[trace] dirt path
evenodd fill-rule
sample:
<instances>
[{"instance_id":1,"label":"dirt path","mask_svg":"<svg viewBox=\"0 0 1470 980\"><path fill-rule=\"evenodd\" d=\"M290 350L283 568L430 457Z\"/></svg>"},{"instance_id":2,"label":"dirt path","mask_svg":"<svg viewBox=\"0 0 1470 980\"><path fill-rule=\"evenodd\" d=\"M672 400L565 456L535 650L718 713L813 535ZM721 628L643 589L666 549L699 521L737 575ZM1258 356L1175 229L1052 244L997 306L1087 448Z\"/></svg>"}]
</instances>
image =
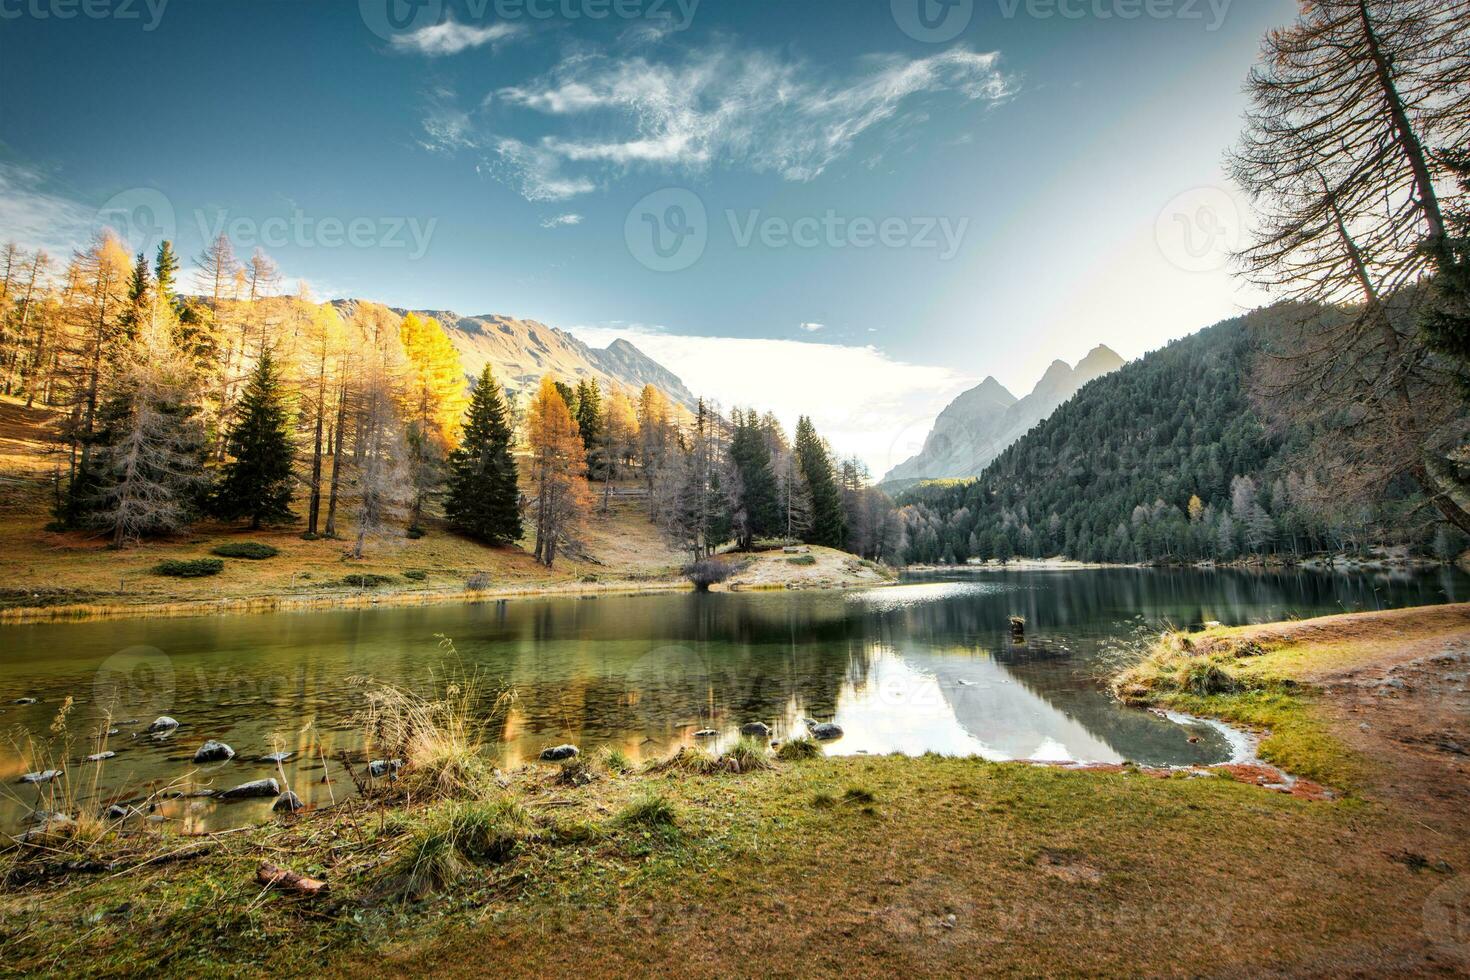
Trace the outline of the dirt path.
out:
<instances>
[{"instance_id":1,"label":"dirt path","mask_svg":"<svg viewBox=\"0 0 1470 980\"><path fill-rule=\"evenodd\" d=\"M1247 632L1264 643L1291 642L1295 647L1284 663L1298 662L1291 675L1322 690L1322 710L1337 735L1350 749L1377 763L1372 770L1372 795L1401 804L1426 826L1445 834L1463 831L1470 822L1470 660L1470 604L1350 616L1338 616Z\"/></svg>"}]
</instances>

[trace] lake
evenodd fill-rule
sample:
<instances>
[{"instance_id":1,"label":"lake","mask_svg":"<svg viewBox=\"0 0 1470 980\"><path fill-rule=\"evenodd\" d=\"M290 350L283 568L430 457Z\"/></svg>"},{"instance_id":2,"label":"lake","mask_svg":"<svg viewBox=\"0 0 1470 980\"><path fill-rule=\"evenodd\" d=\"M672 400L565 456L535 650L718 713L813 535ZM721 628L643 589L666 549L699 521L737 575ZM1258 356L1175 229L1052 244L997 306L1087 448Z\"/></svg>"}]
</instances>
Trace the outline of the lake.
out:
<instances>
[{"instance_id":1,"label":"lake","mask_svg":"<svg viewBox=\"0 0 1470 980\"><path fill-rule=\"evenodd\" d=\"M1259 622L1340 612L1470 600L1470 577L1457 571L1347 575L1313 571L1107 569L1067 571L997 571L911 576L897 586L853 592L672 594L505 600L472 604L0 627L0 722L8 736L0 747L0 822L13 829L42 798L37 788L16 781L38 765L25 742L46 737L64 698L72 696L66 778L74 789L91 785L96 764L81 761L108 710L115 728L100 781L109 798L160 789L222 789L277 773L261 756L278 749L295 753L283 767L293 789L311 804L352 793L337 753L362 757L360 677L428 690L448 673L476 673L489 691L514 691L514 699L494 723L498 765L518 766L551 745L618 746L636 760L667 755L707 728L719 733L700 740L717 749L734 741L741 723L764 720L782 738L810 719L838 722L846 735L824 746L828 753L974 754L987 758L1187 765L1224 761L1233 747L1218 726L1175 722L1114 703L1100 684L1111 648L1145 629ZM266 814L270 801L224 804L186 796L160 808L188 830L237 825ZM211 737L232 745L234 761L195 767L192 753ZM164 713L182 723L172 737L156 742L141 730ZM1012 614L1027 620L1025 643L1013 643L1007 625Z\"/></svg>"}]
</instances>

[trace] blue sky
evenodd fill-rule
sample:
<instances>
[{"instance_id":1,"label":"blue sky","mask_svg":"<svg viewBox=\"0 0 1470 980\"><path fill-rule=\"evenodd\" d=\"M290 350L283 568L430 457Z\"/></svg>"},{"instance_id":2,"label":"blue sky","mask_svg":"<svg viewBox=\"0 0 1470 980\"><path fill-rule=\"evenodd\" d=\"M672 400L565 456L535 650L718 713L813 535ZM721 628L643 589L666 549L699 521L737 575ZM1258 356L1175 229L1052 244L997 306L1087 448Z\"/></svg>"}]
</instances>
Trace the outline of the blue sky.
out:
<instances>
[{"instance_id":1,"label":"blue sky","mask_svg":"<svg viewBox=\"0 0 1470 980\"><path fill-rule=\"evenodd\" d=\"M800 3L759 0L415 0L88 0L0 0L0 237L64 248L107 213L146 202L192 256L215 228L232 230L243 253L257 242L318 297L360 296L406 306L515 314L575 330L595 342L625 334L714 397L815 414L839 449L861 453L878 470L907 453L948 397L989 373L1022 395L1057 356L1073 362L1099 342L1131 358L1262 300L1233 281L1223 259L1243 217L1219 165L1240 124L1241 85L1265 31L1292 18L1291 0L806 0Z\"/></svg>"}]
</instances>

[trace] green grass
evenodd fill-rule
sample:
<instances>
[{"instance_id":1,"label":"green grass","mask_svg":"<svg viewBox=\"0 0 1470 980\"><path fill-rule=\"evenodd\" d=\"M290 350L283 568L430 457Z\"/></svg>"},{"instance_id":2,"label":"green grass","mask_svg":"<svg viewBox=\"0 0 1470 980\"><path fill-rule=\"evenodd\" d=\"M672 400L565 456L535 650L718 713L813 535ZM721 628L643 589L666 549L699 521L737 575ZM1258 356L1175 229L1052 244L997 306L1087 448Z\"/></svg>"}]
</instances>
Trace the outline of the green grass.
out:
<instances>
[{"instance_id":1,"label":"green grass","mask_svg":"<svg viewBox=\"0 0 1470 980\"><path fill-rule=\"evenodd\" d=\"M340 584L355 588L374 588L394 582L395 576L375 573L353 573L345 576L340 580Z\"/></svg>"},{"instance_id":2,"label":"green grass","mask_svg":"<svg viewBox=\"0 0 1470 980\"><path fill-rule=\"evenodd\" d=\"M674 804L665 796L656 792L650 792L630 803L622 810L618 817L620 823L648 828L667 828L676 826L678 822L678 811Z\"/></svg>"},{"instance_id":3,"label":"green grass","mask_svg":"<svg viewBox=\"0 0 1470 980\"><path fill-rule=\"evenodd\" d=\"M789 557L785 560L790 564L798 566L812 566L818 563L815 556L811 555L797 555L799 556Z\"/></svg>"},{"instance_id":4,"label":"green grass","mask_svg":"<svg viewBox=\"0 0 1470 980\"><path fill-rule=\"evenodd\" d=\"M776 754L777 758L782 761L796 761L818 757L824 755L819 742L805 735L789 739L781 744Z\"/></svg>"}]
</instances>

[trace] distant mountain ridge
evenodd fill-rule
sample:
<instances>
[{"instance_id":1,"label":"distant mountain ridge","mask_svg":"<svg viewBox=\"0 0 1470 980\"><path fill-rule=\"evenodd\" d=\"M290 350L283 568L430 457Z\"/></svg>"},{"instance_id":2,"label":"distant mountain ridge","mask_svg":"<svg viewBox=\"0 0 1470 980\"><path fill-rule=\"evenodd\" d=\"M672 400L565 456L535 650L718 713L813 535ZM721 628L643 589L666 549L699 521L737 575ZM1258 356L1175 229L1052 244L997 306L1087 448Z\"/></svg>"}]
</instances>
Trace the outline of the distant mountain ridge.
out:
<instances>
[{"instance_id":1,"label":"distant mountain ridge","mask_svg":"<svg viewBox=\"0 0 1470 980\"><path fill-rule=\"evenodd\" d=\"M955 398L938 417L919 454L893 468L879 483L895 492L925 480L977 477L991 461L1080 390L1084 385L1123 366L1124 360L1107 346L1099 344L1074 367L1059 359L1052 363L1030 394L1018 399L992 376Z\"/></svg>"},{"instance_id":2,"label":"distant mountain ridge","mask_svg":"<svg viewBox=\"0 0 1470 980\"><path fill-rule=\"evenodd\" d=\"M530 392L547 373L572 384L583 379L595 379L606 390L612 386L635 391L652 383L671 400L692 410L697 399L677 375L642 352L633 344L620 338L604 349L593 348L566 331L534 321L497 314L466 316L447 310L413 310L418 316L436 318L458 351L468 377L478 376L489 362L500 382L513 392ZM360 301L338 301L338 307L348 311ZM403 308L386 308L400 318L410 312Z\"/></svg>"}]
</instances>

